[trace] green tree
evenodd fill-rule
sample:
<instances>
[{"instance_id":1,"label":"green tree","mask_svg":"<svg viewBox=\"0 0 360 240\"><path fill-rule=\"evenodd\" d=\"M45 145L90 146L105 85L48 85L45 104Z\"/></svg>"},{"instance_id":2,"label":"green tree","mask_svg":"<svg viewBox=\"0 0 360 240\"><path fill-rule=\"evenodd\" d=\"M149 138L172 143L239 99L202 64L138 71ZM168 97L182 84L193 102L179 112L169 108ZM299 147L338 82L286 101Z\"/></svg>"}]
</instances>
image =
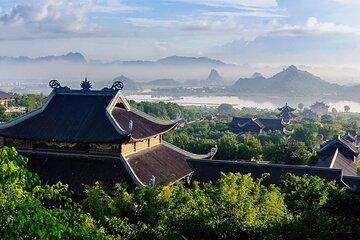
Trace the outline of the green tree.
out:
<instances>
[{"instance_id":1,"label":"green tree","mask_svg":"<svg viewBox=\"0 0 360 240\"><path fill-rule=\"evenodd\" d=\"M240 136L239 141L240 143L238 147L238 158L246 160L250 160L253 158L258 160L261 159L262 150L262 146L259 140L254 136L247 134L245 134Z\"/></svg>"},{"instance_id":2,"label":"green tree","mask_svg":"<svg viewBox=\"0 0 360 240\"><path fill-rule=\"evenodd\" d=\"M235 135L231 133L226 133L219 139L218 144L218 149L219 149L216 155L216 158L221 159L228 160L226 159L233 160L238 158L238 143Z\"/></svg>"}]
</instances>

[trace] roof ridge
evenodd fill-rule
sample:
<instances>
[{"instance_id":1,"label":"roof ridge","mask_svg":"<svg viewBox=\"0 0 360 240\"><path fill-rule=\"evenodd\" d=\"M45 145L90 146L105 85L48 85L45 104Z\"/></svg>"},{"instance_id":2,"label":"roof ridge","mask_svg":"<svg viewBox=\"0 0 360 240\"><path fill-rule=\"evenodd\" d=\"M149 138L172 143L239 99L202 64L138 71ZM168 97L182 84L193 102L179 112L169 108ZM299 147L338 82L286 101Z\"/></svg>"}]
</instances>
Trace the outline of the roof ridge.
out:
<instances>
[{"instance_id":1,"label":"roof ridge","mask_svg":"<svg viewBox=\"0 0 360 240\"><path fill-rule=\"evenodd\" d=\"M336 150L334 154L331 162L329 168L333 168L333 166L337 157L337 156L339 152L338 148L336 148Z\"/></svg>"}]
</instances>

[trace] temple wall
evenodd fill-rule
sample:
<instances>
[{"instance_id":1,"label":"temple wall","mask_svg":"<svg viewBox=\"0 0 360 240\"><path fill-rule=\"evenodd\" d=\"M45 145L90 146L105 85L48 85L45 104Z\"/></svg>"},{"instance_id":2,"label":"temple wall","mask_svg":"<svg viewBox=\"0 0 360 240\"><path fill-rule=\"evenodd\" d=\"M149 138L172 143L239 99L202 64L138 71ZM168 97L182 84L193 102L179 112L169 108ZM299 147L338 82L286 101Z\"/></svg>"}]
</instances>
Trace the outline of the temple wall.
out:
<instances>
[{"instance_id":1,"label":"temple wall","mask_svg":"<svg viewBox=\"0 0 360 240\"><path fill-rule=\"evenodd\" d=\"M161 143L161 136L159 135L149 139L145 139L145 140L132 143L122 144L121 147L121 153L123 156L127 156L147 149L157 145Z\"/></svg>"},{"instance_id":2,"label":"temple wall","mask_svg":"<svg viewBox=\"0 0 360 240\"><path fill-rule=\"evenodd\" d=\"M151 147L161 143L161 137L160 136L156 136L150 139L149 140L149 146Z\"/></svg>"},{"instance_id":3,"label":"temple wall","mask_svg":"<svg viewBox=\"0 0 360 240\"><path fill-rule=\"evenodd\" d=\"M138 152L145 149L149 147L148 140L149 139L147 139L142 141L136 142L136 147L135 151Z\"/></svg>"},{"instance_id":4,"label":"temple wall","mask_svg":"<svg viewBox=\"0 0 360 240\"><path fill-rule=\"evenodd\" d=\"M135 147L134 145L136 144L132 143L128 143L126 144L122 144L121 147L121 153L123 156L131 154L135 152L134 149L135 151Z\"/></svg>"}]
</instances>

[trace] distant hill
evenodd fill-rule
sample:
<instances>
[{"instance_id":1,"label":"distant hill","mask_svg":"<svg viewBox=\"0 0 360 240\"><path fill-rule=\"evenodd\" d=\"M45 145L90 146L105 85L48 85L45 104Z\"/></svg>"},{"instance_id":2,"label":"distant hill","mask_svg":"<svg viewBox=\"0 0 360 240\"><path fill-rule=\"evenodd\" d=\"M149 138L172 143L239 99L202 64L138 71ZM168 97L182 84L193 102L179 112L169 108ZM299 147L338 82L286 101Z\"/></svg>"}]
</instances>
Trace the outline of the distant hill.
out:
<instances>
[{"instance_id":1,"label":"distant hill","mask_svg":"<svg viewBox=\"0 0 360 240\"><path fill-rule=\"evenodd\" d=\"M214 69L212 69L209 74L209 75L206 80L206 82L217 83L222 82L223 80L219 73Z\"/></svg>"},{"instance_id":2,"label":"distant hill","mask_svg":"<svg viewBox=\"0 0 360 240\"><path fill-rule=\"evenodd\" d=\"M257 78L264 78L262 74L258 72L255 72L251 77L252 79Z\"/></svg>"},{"instance_id":3,"label":"distant hill","mask_svg":"<svg viewBox=\"0 0 360 240\"><path fill-rule=\"evenodd\" d=\"M342 87L336 84L332 84L323 80L320 78L306 71L299 70L295 66L291 65L291 66L269 78L266 78L262 76L257 76L250 78L241 78L232 86L230 90L238 92L247 92L280 96L307 96L332 95L337 94Z\"/></svg>"},{"instance_id":4,"label":"distant hill","mask_svg":"<svg viewBox=\"0 0 360 240\"><path fill-rule=\"evenodd\" d=\"M180 84L179 82L171 78L169 79L159 79L153 80L149 82L146 83L147 85L152 86L179 86Z\"/></svg>"},{"instance_id":5,"label":"distant hill","mask_svg":"<svg viewBox=\"0 0 360 240\"><path fill-rule=\"evenodd\" d=\"M115 78L114 78L112 82L119 81L123 82L124 84L124 90L142 90L142 88L141 84L123 75L120 76Z\"/></svg>"},{"instance_id":6,"label":"distant hill","mask_svg":"<svg viewBox=\"0 0 360 240\"><path fill-rule=\"evenodd\" d=\"M53 55L42 57L32 58L25 56L16 57L0 56L0 62L21 63L42 62L48 62L61 61L79 63L85 63L87 62L84 56L80 53L68 52L70 53L68 53L64 55L59 55L57 56Z\"/></svg>"}]
</instances>

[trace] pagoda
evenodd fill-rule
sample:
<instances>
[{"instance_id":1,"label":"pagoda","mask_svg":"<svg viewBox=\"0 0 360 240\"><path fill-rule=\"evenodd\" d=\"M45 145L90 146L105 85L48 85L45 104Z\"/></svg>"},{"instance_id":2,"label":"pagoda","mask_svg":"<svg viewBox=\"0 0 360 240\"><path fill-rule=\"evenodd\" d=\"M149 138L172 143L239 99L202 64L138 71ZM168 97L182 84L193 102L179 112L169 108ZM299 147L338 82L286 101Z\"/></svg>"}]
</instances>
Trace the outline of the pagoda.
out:
<instances>
[{"instance_id":1,"label":"pagoda","mask_svg":"<svg viewBox=\"0 0 360 240\"><path fill-rule=\"evenodd\" d=\"M280 111L281 111L277 116L282 119L285 123L288 123L295 119L297 117L293 112L297 109L290 107L286 102L286 105L277 109Z\"/></svg>"},{"instance_id":2,"label":"pagoda","mask_svg":"<svg viewBox=\"0 0 360 240\"><path fill-rule=\"evenodd\" d=\"M111 87L100 90L92 90L90 81L84 80L79 91L62 86L57 80L51 80L49 84L53 89L43 105L38 109L28 113L12 121L0 125L0 145L15 147L19 153L29 158L29 169L38 174L42 182L52 184L60 181L69 185L69 187L75 194L82 195L85 185L93 185L96 181L101 183L105 190L109 192L113 190L115 183L126 182L130 188L140 186L147 187L152 186L156 183L170 184L180 180L185 180L190 177L193 171L187 161L188 158L212 158L216 152L216 148L204 155L192 154L162 140L162 135L174 129L179 125L180 118L169 121L165 121L154 118L130 106L121 91L125 85L121 82L114 82Z\"/></svg>"}]
</instances>

